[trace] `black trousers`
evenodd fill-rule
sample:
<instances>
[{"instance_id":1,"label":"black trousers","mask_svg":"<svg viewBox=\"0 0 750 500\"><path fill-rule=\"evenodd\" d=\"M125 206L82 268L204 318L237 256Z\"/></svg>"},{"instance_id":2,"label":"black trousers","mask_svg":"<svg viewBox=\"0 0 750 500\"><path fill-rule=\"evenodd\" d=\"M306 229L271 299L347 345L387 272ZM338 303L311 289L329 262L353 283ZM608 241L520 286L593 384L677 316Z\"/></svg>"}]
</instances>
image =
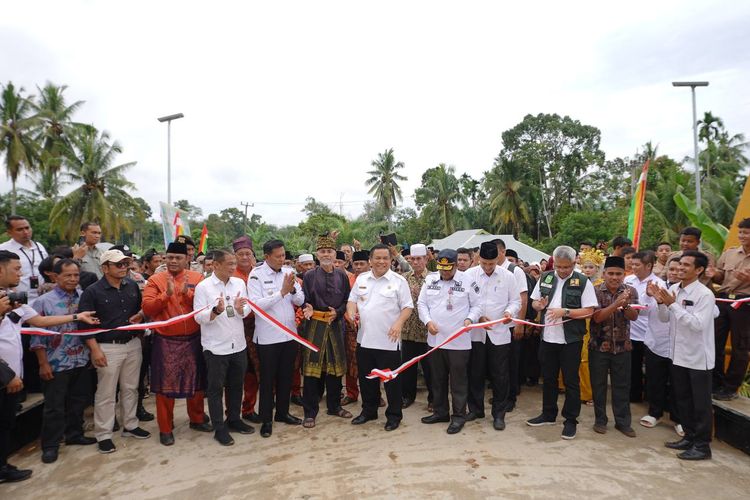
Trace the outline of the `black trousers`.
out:
<instances>
[{"instance_id":1,"label":"black trousers","mask_svg":"<svg viewBox=\"0 0 750 500\"><path fill-rule=\"evenodd\" d=\"M478 341L472 341L469 361L468 366L468 373L469 387L467 401L469 411L482 415L484 414L484 408L485 392L487 376L487 351L486 344Z\"/></svg>"},{"instance_id":2,"label":"black trousers","mask_svg":"<svg viewBox=\"0 0 750 500\"><path fill-rule=\"evenodd\" d=\"M18 393L8 394L6 388L0 389L0 467L6 466L11 446L10 441L11 433L15 425L16 417L16 410L18 402Z\"/></svg>"},{"instance_id":3,"label":"black trousers","mask_svg":"<svg viewBox=\"0 0 750 500\"><path fill-rule=\"evenodd\" d=\"M645 356L646 376L646 391L648 395L648 400L649 406L648 415L658 419L662 417L667 410L670 414L670 419L676 424L680 423L679 417L674 402L673 386L670 374L672 363L671 359L660 356L654 353L646 346Z\"/></svg>"},{"instance_id":4,"label":"black trousers","mask_svg":"<svg viewBox=\"0 0 750 500\"><path fill-rule=\"evenodd\" d=\"M677 408L685 434L685 438L693 443L695 447L702 451L709 449L711 438L713 418L712 408L711 381L712 374L710 370L696 370L678 366L673 364L671 372Z\"/></svg>"},{"instance_id":5,"label":"black trousers","mask_svg":"<svg viewBox=\"0 0 750 500\"><path fill-rule=\"evenodd\" d=\"M538 382L540 376L541 368L539 362L539 355L540 339L539 335L532 335L525 338L521 341L521 358L520 362L521 368L521 382Z\"/></svg>"},{"instance_id":6,"label":"black trousers","mask_svg":"<svg viewBox=\"0 0 750 500\"><path fill-rule=\"evenodd\" d=\"M417 365L415 364L403 372L398 378L402 379L402 393L404 399L415 400L417 391L417 382L418 374ZM401 347L402 359L402 363L427 352L430 348L426 342L402 341ZM430 365L430 359L428 357L423 359L418 363L421 366L428 392L428 403L433 403L433 392L431 380Z\"/></svg>"},{"instance_id":7,"label":"black trousers","mask_svg":"<svg viewBox=\"0 0 750 500\"><path fill-rule=\"evenodd\" d=\"M362 413L368 417L377 417L380 398L380 379L369 379L365 376L375 368L381 368L396 369L401 363L401 351L395 351L367 348L357 344L356 356L359 372L358 376L362 402ZM388 422L400 422L403 416L402 411L402 397L401 376L384 383L384 387L388 404L385 413Z\"/></svg>"},{"instance_id":8,"label":"black trousers","mask_svg":"<svg viewBox=\"0 0 750 500\"><path fill-rule=\"evenodd\" d=\"M140 374L138 392L138 405L139 407L143 405L143 400L146 394L146 378L149 377L149 385L150 383L150 372L151 356L153 341L153 335L154 334L142 337L142 361L140 370Z\"/></svg>"},{"instance_id":9,"label":"black trousers","mask_svg":"<svg viewBox=\"0 0 750 500\"><path fill-rule=\"evenodd\" d=\"M74 439L83 435L83 413L89 402L91 386L89 370L85 366L54 373L52 379L48 381L43 381L44 399L43 419L41 433L41 445L43 449L58 448L63 437L67 440Z\"/></svg>"},{"instance_id":10,"label":"black trousers","mask_svg":"<svg viewBox=\"0 0 750 500\"><path fill-rule=\"evenodd\" d=\"M540 346L540 362L542 370L543 381L543 400L542 415L549 420L555 420L558 413L558 373L562 371L565 393L565 399L562 412L563 419L577 423L581 405L579 377L578 373L581 356L582 342L563 344L548 343L542 339Z\"/></svg>"},{"instance_id":11,"label":"black trousers","mask_svg":"<svg viewBox=\"0 0 750 500\"><path fill-rule=\"evenodd\" d=\"M206 396L208 400L209 414L216 431L223 430L225 426L222 396L224 395L224 387L226 387L227 413L226 420L233 422L240 421L244 376L247 369L247 350L243 349L242 351L225 355L217 355L208 350L204 351L207 371L207 385Z\"/></svg>"},{"instance_id":12,"label":"black trousers","mask_svg":"<svg viewBox=\"0 0 750 500\"><path fill-rule=\"evenodd\" d=\"M631 365L631 352L625 352L617 354L600 352L594 349L589 349L589 368L595 414L596 424L607 426L608 419L606 410L607 396L607 385L608 376L611 381L612 395L612 409L616 425L623 428L631 427L630 395Z\"/></svg>"},{"instance_id":13,"label":"black trousers","mask_svg":"<svg viewBox=\"0 0 750 500\"><path fill-rule=\"evenodd\" d=\"M631 340L632 347L631 356L631 366L630 375L631 379L630 384L630 394L629 396L630 402L643 402L644 380L644 373L643 369L645 352L645 345L643 341Z\"/></svg>"},{"instance_id":14,"label":"black trousers","mask_svg":"<svg viewBox=\"0 0 750 500\"><path fill-rule=\"evenodd\" d=\"M509 389L508 400L509 404L515 404L521 391L521 361L522 339L515 340L513 336L514 330L515 329L511 328L511 337L509 359Z\"/></svg>"},{"instance_id":15,"label":"black trousers","mask_svg":"<svg viewBox=\"0 0 750 500\"><path fill-rule=\"evenodd\" d=\"M493 398L492 407L492 417L504 417L507 408L510 388L509 369L512 348L512 344L495 345L487 338L486 350L487 368L491 378Z\"/></svg>"},{"instance_id":16,"label":"black trousers","mask_svg":"<svg viewBox=\"0 0 750 500\"><path fill-rule=\"evenodd\" d=\"M715 329L715 345L716 361L713 373L713 389L717 390L723 387L732 392L736 392L743 381L747 370L750 357L750 304L744 304L737 310L733 309L728 303L717 302L720 314L714 321ZM731 329L731 345L732 351L729 366L724 371L725 347Z\"/></svg>"},{"instance_id":17,"label":"black trousers","mask_svg":"<svg viewBox=\"0 0 750 500\"><path fill-rule=\"evenodd\" d=\"M451 420L464 423L468 393L468 372L467 368L472 350L457 350L439 349L432 354L431 365L434 397L433 406L435 414L442 417L449 415L448 392L449 385L452 399L452 411Z\"/></svg>"},{"instance_id":18,"label":"black trousers","mask_svg":"<svg viewBox=\"0 0 750 500\"><path fill-rule=\"evenodd\" d=\"M286 416L289 412L290 397L294 364L298 349L298 343L292 340L285 342L263 345L257 343L257 350L260 366L259 403L259 414L263 423L271 423L273 419L274 401L274 391L276 416Z\"/></svg>"},{"instance_id":19,"label":"black trousers","mask_svg":"<svg viewBox=\"0 0 750 500\"><path fill-rule=\"evenodd\" d=\"M321 378L306 376L304 377L303 392L303 405L305 418L316 418L319 412L319 402L324 390L326 395L327 410L329 414L336 414L341 407L341 402L342 378L325 373L323 373Z\"/></svg>"}]
</instances>

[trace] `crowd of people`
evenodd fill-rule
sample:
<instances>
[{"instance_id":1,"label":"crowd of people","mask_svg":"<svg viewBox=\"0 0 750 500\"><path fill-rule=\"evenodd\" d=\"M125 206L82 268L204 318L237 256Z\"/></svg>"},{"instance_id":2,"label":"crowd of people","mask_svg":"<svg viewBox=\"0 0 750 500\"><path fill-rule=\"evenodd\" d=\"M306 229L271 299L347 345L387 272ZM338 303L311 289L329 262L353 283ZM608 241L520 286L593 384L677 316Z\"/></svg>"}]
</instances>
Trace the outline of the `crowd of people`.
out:
<instances>
[{"instance_id":1,"label":"crowd of people","mask_svg":"<svg viewBox=\"0 0 750 500\"><path fill-rule=\"evenodd\" d=\"M33 473L8 464L11 431L24 390L37 371L45 401L40 435L42 463L56 462L61 445L96 445L100 453L116 452L115 433L127 438L150 439L141 422L155 420L142 401L153 393L160 444L174 446L175 399L185 399L190 429L211 434L220 445L233 445L233 434L253 434L258 423L261 437L272 437L274 423L314 429L324 396L327 415L361 425L377 419L384 407L385 431L394 431L416 399L418 375L421 371L427 388L427 415L421 418L423 424L446 423L449 435L461 432L466 422L485 418L486 388L491 388L489 409L494 430L503 431L523 387L543 383L540 415L526 421L529 426L553 425L562 416L562 439L575 439L582 405L593 405L596 433L608 432L607 398L609 381L615 430L634 438L630 403L647 401L647 410L638 423L652 429L668 414L678 438L664 444L688 461L711 458L712 399L733 400L747 370L750 347L750 304L738 301L750 297L750 218L739 223L739 245L716 257L700 250L701 231L690 226L681 232L678 251L664 241L653 250L636 250L627 238L617 237L611 242L557 247L549 259L526 263L500 239L484 242L479 248L437 249L416 242L404 250L382 242L367 250L358 242L338 244L336 231L319 237L314 252L293 256L279 239L264 242L259 256L250 237L238 237L231 247L196 255L194 241L181 235L161 253L153 248L140 257L121 244L102 251L100 224L83 223L78 243L48 250L34 239L28 219L12 215L5 220L9 238L0 248L0 482L25 480ZM437 347L431 354L382 385L372 370L391 370ZM93 403L93 436L84 435L84 410ZM456 330L487 321L492 323L449 340ZM724 351L731 331L731 358L725 370ZM361 398L361 409L356 417L348 410ZM318 349L302 347L294 332ZM292 404L302 407L301 417L293 415Z\"/></svg>"}]
</instances>

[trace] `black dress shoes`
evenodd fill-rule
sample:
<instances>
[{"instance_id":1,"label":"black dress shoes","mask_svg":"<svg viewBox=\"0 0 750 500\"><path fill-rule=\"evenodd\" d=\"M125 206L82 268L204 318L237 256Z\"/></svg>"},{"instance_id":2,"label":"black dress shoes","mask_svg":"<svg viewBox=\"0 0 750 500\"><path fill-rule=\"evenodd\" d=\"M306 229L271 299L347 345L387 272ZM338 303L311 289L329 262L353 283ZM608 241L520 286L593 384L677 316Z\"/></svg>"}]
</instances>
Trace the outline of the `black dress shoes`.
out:
<instances>
[{"instance_id":1,"label":"black dress shoes","mask_svg":"<svg viewBox=\"0 0 750 500\"><path fill-rule=\"evenodd\" d=\"M449 422L450 418L448 415L442 416L433 413L432 415L426 416L421 419L421 422L425 424L429 424Z\"/></svg>"},{"instance_id":2,"label":"black dress shoes","mask_svg":"<svg viewBox=\"0 0 750 500\"><path fill-rule=\"evenodd\" d=\"M137 409L136 416L137 417L139 421L153 421L155 417L152 413L148 412L143 406L139 406Z\"/></svg>"},{"instance_id":3,"label":"black dress shoes","mask_svg":"<svg viewBox=\"0 0 750 500\"><path fill-rule=\"evenodd\" d=\"M92 437L82 436L77 436L77 437L66 439L65 442L66 445L92 445L97 443L96 439Z\"/></svg>"},{"instance_id":4,"label":"black dress shoes","mask_svg":"<svg viewBox=\"0 0 750 500\"><path fill-rule=\"evenodd\" d=\"M290 425L301 425L303 421L299 418L287 413L286 415L276 415L273 421L284 423Z\"/></svg>"},{"instance_id":5,"label":"black dress shoes","mask_svg":"<svg viewBox=\"0 0 750 500\"><path fill-rule=\"evenodd\" d=\"M402 401L402 408L405 409L409 407L414 403L414 399L410 398L403 398Z\"/></svg>"},{"instance_id":6,"label":"black dress shoes","mask_svg":"<svg viewBox=\"0 0 750 500\"><path fill-rule=\"evenodd\" d=\"M261 419L260 415L255 412L250 412L252 413L244 414L242 415L242 419L247 420L253 423L258 424L262 423L262 419Z\"/></svg>"},{"instance_id":7,"label":"black dress shoes","mask_svg":"<svg viewBox=\"0 0 750 500\"><path fill-rule=\"evenodd\" d=\"M265 438L270 437L272 434L272 423L270 422L266 422L261 425L260 431L260 435Z\"/></svg>"},{"instance_id":8,"label":"black dress shoes","mask_svg":"<svg viewBox=\"0 0 750 500\"><path fill-rule=\"evenodd\" d=\"M301 396L291 396L290 401L293 404L297 406L303 406L303 401Z\"/></svg>"},{"instance_id":9,"label":"black dress shoes","mask_svg":"<svg viewBox=\"0 0 750 500\"><path fill-rule=\"evenodd\" d=\"M671 449L680 450L688 450L693 447L693 442L684 438L677 441L671 442L666 442L664 446Z\"/></svg>"},{"instance_id":10,"label":"black dress shoes","mask_svg":"<svg viewBox=\"0 0 750 500\"><path fill-rule=\"evenodd\" d=\"M481 419L486 417L485 416L484 412L476 412L472 411L468 413L467 413L465 417L465 421L470 422L468 421L473 421L477 419Z\"/></svg>"},{"instance_id":11,"label":"black dress shoes","mask_svg":"<svg viewBox=\"0 0 750 500\"><path fill-rule=\"evenodd\" d=\"M196 431L201 432L212 432L214 429L212 424L208 423L192 423L192 421L189 425L189 428Z\"/></svg>"},{"instance_id":12,"label":"black dress shoes","mask_svg":"<svg viewBox=\"0 0 750 500\"><path fill-rule=\"evenodd\" d=\"M447 433L450 434L456 434L461 431L464 425L464 421L457 421L453 420L450 424L447 429Z\"/></svg>"},{"instance_id":13,"label":"black dress shoes","mask_svg":"<svg viewBox=\"0 0 750 500\"><path fill-rule=\"evenodd\" d=\"M251 434L255 432L255 429L251 426L246 424L240 420L236 421L227 421L226 424L229 430L235 431L241 434Z\"/></svg>"},{"instance_id":14,"label":"black dress shoes","mask_svg":"<svg viewBox=\"0 0 750 500\"><path fill-rule=\"evenodd\" d=\"M384 429L387 431L392 431L398 428L401 422L397 421L389 421L385 423Z\"/></svg>"},{"instance_id":15,"label":"black dress shoes","mask_svg":"<svg viewBox=\"0 0 750 500\"><path fill-rule=\"evenodd\" d=\"M45 448L42 453L42 462L46 464L54 463L58 458L58 448Z\"/></svg>"},{"instance_id":16,"label":"black dress shoes","mask_svg":"<svg viewBox=\"0 0 750 500\"><path fill-rule=\"evenodd\" d=\"M32 470L25 469L21 469L9 464L0 467L0 483L7 482L17 482L25 480L29 478L32 474Z\"/></svg>"},{"instance_id":17,"label":"black dress shoes","mask_svg":"<svg viewBox=\"0 0 750 500\"><path fill-rule=\"evenodd\" d=\"M161 433L161 431L159 435L160 439L160 443L165 446L170 446L174 444L175 440L172 432L166 433Z\"/></svg>"},{"instance_id":18,"label":"black dress shoes","mask_svg":"<svg viewBox=\"0 0 750 500\"><path fill-rule=\"evenodd\" d=\"M378 419L377 418L377 417L368 416L363 413L361 413L361 414L351 420L352 425L361 425L369 421Z\"/></svg>"},{"instance_id":19,"label":"black dress shoes","mask_svg":"<svg viewBox=\"0 0 750 500\"><path fill-rule=\"evenodd\" d=\"M494 418L493 424L493 428L496 430L500 431L504 430L506 426L505 424L504 417L498 416Z\"/></svg>"},{"instance_id":20,"label":"black dress shoes","mask_svg":"<svg viewBox=\"0 0 750 500\"><path fill-rule=\"evenodd\" d=\"M233 439L226 428L215 431L214 439L224 446L230 446L234 444L234 440Z\"/></svg>"},{"instance_id":21,"label":"black dress shoes","mask_svg":"<svg viewBox=\"0 0 750 500\"><path fill-rule=\"evenodd\" d=\"M711 459L711 452L709 448L703 449L699 449L694 446L689 449L678 454L677 456L679 459L692 461L703 460Z\"/></svg>"}]
</instances>

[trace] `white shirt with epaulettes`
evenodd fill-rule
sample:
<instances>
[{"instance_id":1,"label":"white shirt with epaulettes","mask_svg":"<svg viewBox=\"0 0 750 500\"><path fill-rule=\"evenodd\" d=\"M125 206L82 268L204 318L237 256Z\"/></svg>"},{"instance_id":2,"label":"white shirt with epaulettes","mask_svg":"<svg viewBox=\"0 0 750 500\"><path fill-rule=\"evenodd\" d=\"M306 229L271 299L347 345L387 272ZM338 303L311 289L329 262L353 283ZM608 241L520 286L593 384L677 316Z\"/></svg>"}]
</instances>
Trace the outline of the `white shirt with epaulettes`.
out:
<instances>
[{"instance_id":1,"label":"white shirt with epaulettes","mask_svg":"<svg viewBox=\"0 0 750 500\"><path fill-rule=\"evenodd\" d=\"M441 280L439 272L430 273L425 280L418 298L418 311L420 320L426 325L431 321L438 327L438 335L427 334L428 346L433 347L441 343L458 330L464 326L464 322L467 318L472 322L477 322L482 313L481 299L477 290L470 287L471 281L465 273L457 270L451 280L447 281ZM443 349L454 350L471 350L471 335L463 334L444 346Z\"/></svg>"}]
</instances>

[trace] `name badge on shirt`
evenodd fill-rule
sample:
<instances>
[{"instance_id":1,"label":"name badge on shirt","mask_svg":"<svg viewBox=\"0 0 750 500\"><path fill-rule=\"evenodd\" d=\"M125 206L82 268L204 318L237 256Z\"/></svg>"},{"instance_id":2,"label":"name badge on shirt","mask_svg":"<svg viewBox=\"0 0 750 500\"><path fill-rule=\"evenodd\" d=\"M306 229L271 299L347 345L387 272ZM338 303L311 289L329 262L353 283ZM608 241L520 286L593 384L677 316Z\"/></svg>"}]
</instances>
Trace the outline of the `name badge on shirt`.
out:
<instances>
[{"instance_id":1,"label":"name badge on shirt","mask_svg":"<svg viewBox=\"0 0 750 500\"><path fill-rule=\"evenodd\" d=\"M580 286L580 280L576 278L570 280L570 286L571 286L575 287Z\"/></svg>"}]
</instances>

